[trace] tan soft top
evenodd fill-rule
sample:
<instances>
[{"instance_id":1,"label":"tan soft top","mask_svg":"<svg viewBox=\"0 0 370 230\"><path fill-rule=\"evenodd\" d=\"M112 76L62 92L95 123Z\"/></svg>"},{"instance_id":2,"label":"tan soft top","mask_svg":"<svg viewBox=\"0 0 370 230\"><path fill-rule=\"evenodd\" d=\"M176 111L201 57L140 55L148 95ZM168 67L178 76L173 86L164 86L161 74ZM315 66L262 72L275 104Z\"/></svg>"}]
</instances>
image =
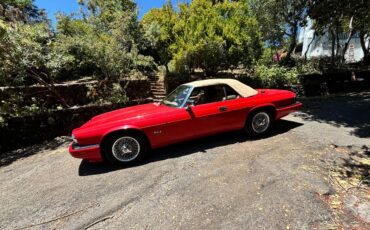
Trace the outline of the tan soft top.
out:
<instances>
[{"instance_id":1,"label":"tan soft top","mask_svg":"<svg viewBox=\"0 0 370 230\"><path fill-rule=\"evenodd\" d=\"M244 97L248 97L256 95L258 92L252 88L234 79L209 79L205 80L201 80L188 83L184 84L185 85L195 87L204 87L214 85L224 84L229 86L235 90L240 96Z\"/></svg>"}]
</instances>

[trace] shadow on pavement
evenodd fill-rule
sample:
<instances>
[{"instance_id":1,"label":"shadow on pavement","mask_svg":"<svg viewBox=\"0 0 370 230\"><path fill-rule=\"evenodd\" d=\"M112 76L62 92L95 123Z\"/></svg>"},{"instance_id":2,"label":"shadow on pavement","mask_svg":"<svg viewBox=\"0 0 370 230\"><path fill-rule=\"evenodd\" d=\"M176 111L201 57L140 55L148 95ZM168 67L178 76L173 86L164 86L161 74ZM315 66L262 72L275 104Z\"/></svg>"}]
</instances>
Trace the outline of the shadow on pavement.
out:
<instances>
[{"instance_id":1,"label":"shadow on pavement","mask_svg":"<svg viewBox=\"0 0 370 230\"><path fill-rule=\"evenodd\" d=\"M362 146L360 150L356 149L355 148L354 150L352 146L348 146L351 158L344 159L343 158L344 162L343 166L345 170L342 176L345 178L349 178L353 177L357 178L361 180L361 184L367 186L365 187L370 187L370 165L368 164L368 160L370 156L370 149L366 146Z\"/></svg>"},{"instance_id":2,"label":"shadow on pavement","mask_svg":"<svg viewBox=\"0 0 370 230\"><path fill-rule=\"evenodd\" d=\"M26 158L27 157L43 151L49 151L57 149L57 148L66 143L69 142L69 138L65 137L58 137L50 141L46 141L42 143L15 150L9 152L1 153L0 163L0 167L6 166L9 165L15 161L22 158Z\"/></svg>"},{"instance_id":3,"label":"shadow on pavement","mask_svg":"<svg viewBox=\"0 0 370 230\"><path fill-rule=\"evenodd\" d=\"M209 149L222 146L249 141L254 141L250 138L242 131L235 131L233 132L224 133L208 137L173 145L153 151L151 154L138 164L126 167L125 168L131 167L135 167L147 164L158 161L174 158L180 157L198 152L205 152ZM79 176L85 176L108 173L117 170L125 169L112 166L106 163L95 164L89 163L86 161L82 161L79 168ZM281 134L285 133L293 129L302 125L301 123L286 120L282 120L276 123L272 131L266 138L272 137Z\"/></svg>"},{"instance_id":4,"label":"shadow on pavement","mask_svg":"<svg viewBox=\"0 0 370 230\"><path fill-rule=\"evenodd\" d=\"M361 138L366 138L370 137L370 92L364 92L360 93L352 93L340 96L334 96L310 98L301 98L304 105L302 111L303 113L296 115L306 120L315 121L322 123L327 123L338 127L343 126L355 129L351 134Z\"/></svg>"}]
</instances>

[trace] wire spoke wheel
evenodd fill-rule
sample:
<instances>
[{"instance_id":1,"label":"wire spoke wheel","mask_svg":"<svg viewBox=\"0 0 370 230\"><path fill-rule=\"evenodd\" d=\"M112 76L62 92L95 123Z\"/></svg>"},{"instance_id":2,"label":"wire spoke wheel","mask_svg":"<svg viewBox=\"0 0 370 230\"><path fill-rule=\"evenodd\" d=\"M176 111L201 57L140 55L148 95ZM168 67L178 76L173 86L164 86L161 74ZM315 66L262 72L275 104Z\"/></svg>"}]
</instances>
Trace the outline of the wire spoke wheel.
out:
<instances>
[{"instance_id":1,"label":"wire spoke wheel","mask_svg":"<svg viewBox=\"0 0 370 230\"><path fill-rule=\"evenodd\" d=\"M140 152L140 145L139 141L132 137L126 136L118 139L113 143L112 148L112 153L113 155L118 161L123 162L130 162L136 159L138 156Z\"/></svg>"},{"instance_id":2,"label":"wire spoke wheel","mask_svg":"<svg viewBox=\"0 0 370 230\"><path fill-rule=\"evenodd\" d=\"M265 112L259 112L253 117L252 122L252 127L253 131L259 134L261 134L263 133L269 128L270 124L270 116Z\"/></svg>"}]
</instances>

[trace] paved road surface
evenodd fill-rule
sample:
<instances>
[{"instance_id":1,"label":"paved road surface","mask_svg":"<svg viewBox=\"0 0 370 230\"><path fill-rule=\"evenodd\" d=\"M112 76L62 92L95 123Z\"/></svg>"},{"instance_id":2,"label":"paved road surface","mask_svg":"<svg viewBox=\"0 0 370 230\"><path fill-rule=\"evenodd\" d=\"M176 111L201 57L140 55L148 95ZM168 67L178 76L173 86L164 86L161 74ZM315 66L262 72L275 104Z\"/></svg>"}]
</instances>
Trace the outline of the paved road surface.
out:
<instances>
[{"instance_id":1,"label":"paved road surface","mask_svg":"<svg viewBox=\"0 0 370 230\"><path fill-rule=\"evenodd\" d=\"M304 229L320 228L324 229L333 224L334 215L330 207L316 194L330 194L333 189L327 177L326 159L333 157L333 149L329 146L356 146L360 148L370 147L370 94L333 97L324 100L317 98L305 99L306 107L304 111L287 117L277 124L270 137L253 141L240 132L233 132L173 146L156 151L142 164L130 168L116 169L104 164L92 165L70 157L67 152L67 143L60 138L44 145L25 150L22 154L37 153L14 161L7 159L3 160L0 170L0 229L14 229L33 226L31 229L133 229Z\"/></svg>"}]
</instances>

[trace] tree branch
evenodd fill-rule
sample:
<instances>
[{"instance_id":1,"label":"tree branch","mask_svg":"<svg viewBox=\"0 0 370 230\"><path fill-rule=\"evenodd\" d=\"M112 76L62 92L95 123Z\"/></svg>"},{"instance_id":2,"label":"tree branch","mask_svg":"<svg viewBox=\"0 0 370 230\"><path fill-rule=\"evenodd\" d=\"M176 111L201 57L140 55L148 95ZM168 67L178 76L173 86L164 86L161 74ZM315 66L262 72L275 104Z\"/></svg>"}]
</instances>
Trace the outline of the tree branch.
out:
<instances>
[{"instance_id":1,"label":"tree branch","mask_svg":"<svg viewBox=\"0 0 370 230\"><path fill-rule=\"evenodd\" d=\"M56 86L52 83L50 84L48 83L40 77L37 73L30 69L26 70L29 72L31 77L33 78L41 84L48 88L49 91L54 94L55 97L60 101L63 106L63 107L68 108L70 107L65 100L59 93L55 87Z\"/></svg>"},{"instance_id":2,"label":"tree branch","mask_svg":"<svg viewBox=\"0 0 370 230\"><path fill-rule=\"evenodd\" d=\"M349 34L347 39L342 50L341 57L341 62L344 63L345 61L345 54L348 48L350 40L351 40L354 34L354 30L352 25L354 17L353 15L350 20L349 27Z\"/></svg>"},{"instance_id":3,"label":"tree branch","mask_svg":"<svg viewBox=\"0 0 370 230\"><path fill-rule=\"evenodd\" d=\"M314 33L314 35L311 41L308 45L304 55L304 59L307 60L307 55L310 48L310 47L315 39L316 37L316 33Z\"/></svg>"}]
</instances>

